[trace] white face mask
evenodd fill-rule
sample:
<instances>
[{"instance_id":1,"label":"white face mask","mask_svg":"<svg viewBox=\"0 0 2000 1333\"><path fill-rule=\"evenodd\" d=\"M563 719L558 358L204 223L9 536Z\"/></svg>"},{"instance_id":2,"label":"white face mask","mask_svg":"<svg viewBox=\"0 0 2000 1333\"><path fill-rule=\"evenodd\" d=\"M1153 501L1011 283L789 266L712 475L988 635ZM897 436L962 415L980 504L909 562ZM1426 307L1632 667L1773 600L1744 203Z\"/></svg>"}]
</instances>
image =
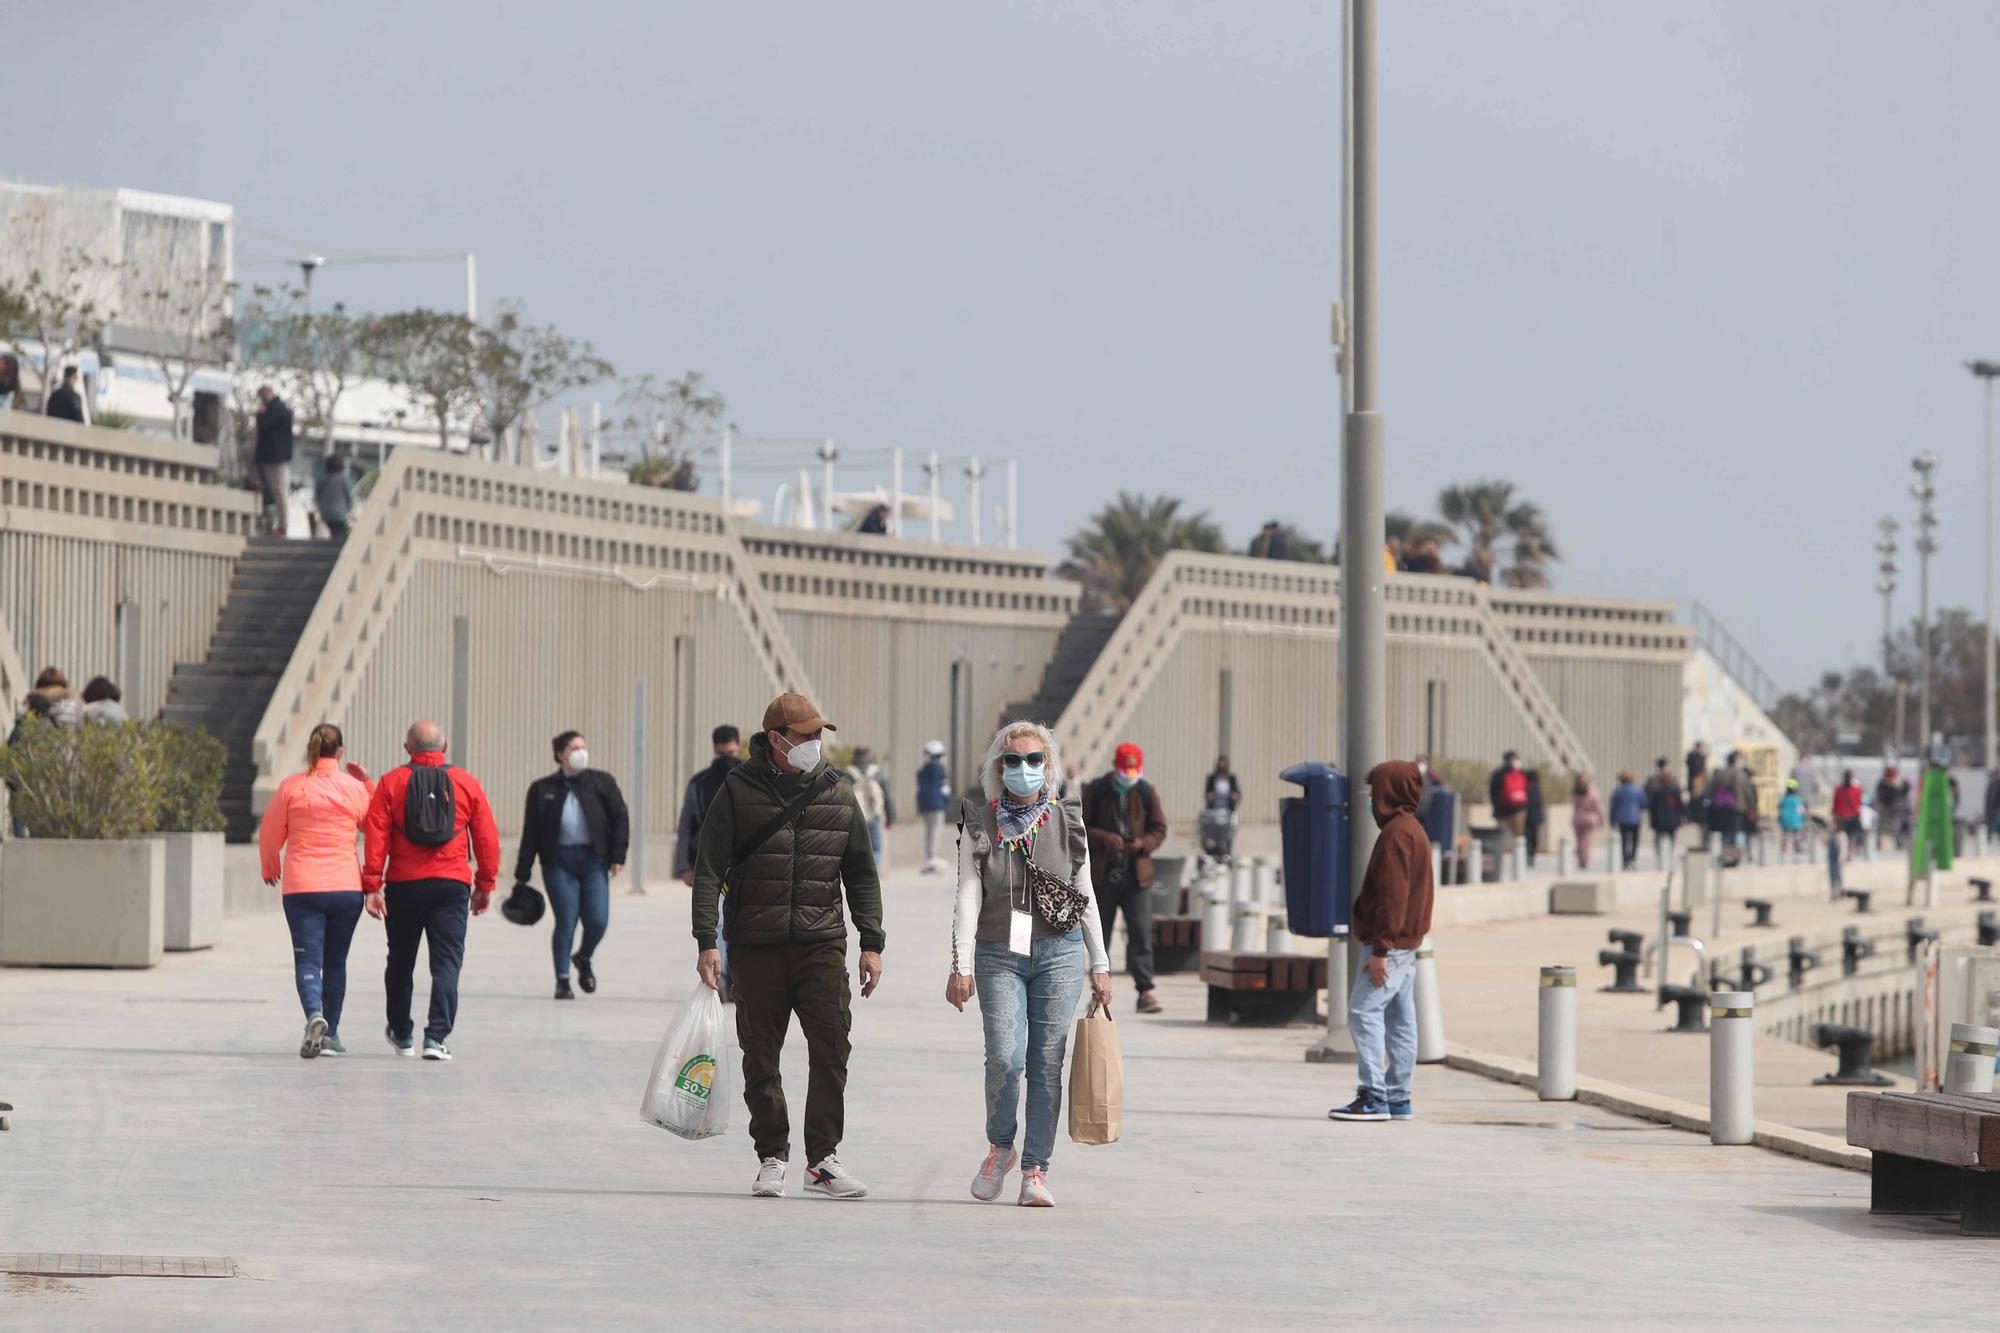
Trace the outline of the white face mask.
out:
<instances>
[{"instance_id":1,"label":"white face mask","mask_svg":"<svg viewBox=\"0 0 2000 1333\"><path fill-rule=\"evenodd\" d=\"M586 770L590 764L587 749L579 748L570 752L565 759L565 765L572 774L577 774Z\"/></svg>"},{"instance_id":2,"label":"white face mask","mask_svg":"<svg viewBox=\"0 0 2000 1333\"><path fill-rule=\"evenodd\" d=\"M795 744L788 749L785 756L791 767L800 772L809 771L818 765L821 755L821 739L816 738Z\"/></svg>"}]
</instances>

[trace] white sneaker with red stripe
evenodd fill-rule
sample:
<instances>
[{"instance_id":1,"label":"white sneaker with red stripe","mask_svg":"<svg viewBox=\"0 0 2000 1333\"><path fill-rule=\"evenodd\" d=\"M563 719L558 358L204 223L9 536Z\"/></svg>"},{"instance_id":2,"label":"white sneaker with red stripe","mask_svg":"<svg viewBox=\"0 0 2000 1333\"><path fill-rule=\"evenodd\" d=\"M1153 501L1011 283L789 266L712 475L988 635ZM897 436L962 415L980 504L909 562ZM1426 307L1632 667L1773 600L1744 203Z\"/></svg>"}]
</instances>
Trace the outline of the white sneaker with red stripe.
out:
<instances>
[{"instance_id":1,"label":"white sneaker with red stripe","mask_svg":"<svg viewBox=\"0 0 2000 1333\"><path fill-rule=\"evenodd\" d=\"M830 1155L820 1162L809 1167L806 1173L805 1191L837 1199L861 1199L868 1195L868 1187L852 1175L836 1157Z\"/></svg>"}]
</instances>

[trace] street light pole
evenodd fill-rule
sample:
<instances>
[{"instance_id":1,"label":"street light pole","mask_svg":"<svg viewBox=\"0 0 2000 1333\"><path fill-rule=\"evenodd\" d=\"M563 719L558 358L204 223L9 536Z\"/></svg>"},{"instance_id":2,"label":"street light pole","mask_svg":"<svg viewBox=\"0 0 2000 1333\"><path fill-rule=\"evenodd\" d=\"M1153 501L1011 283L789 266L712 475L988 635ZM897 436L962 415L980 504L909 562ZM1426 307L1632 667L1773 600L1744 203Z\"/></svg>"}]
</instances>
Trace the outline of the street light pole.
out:
<instances>
[{"instance_id":1,"label":"street light pole","mask_svg":"<svg viewBox=\"0 0 2000 1333\"><path fill-rule=\"evenodd\" d=\"M1344 388L1349 406L1343 426L1340 630L1343 672L1344 768L1349 781L1349 883L1358 893L1375 843L1375 824L1368 811L1367 775L1386 755L1385 595L1383 485L1385 428L1377 403L1379 309L1377 299L1376 1L1352 0L1347 12L1348 103L1345 116L1352 213L1342 222L1351 240L1351 286L1348 292ZM1329 1059L1354 1050L1345 1028L1348 961L1355 956L1338 937L1329 946L1329 1028L1324 1043L1308 1056Z\"/></svg>"},{"instance_id":2,"label":"street light pole","mask_svg":"<svg viewBox=\"0 0 2000 1333\"><path fill-rule=\"evenodd\" d=\"M1965 363L1968 369L1984 383L1985 535L1985 631L1983 711L1984 733L1983 764L1989 776L2000 764L2000 742L1996 741L1995 699L1996 695L1996 545L1994 395L1994 379L2000 376L2000 361L1973 360Z\"/></svg>"},{"instance_id":3,"label":"street light pole","mask_svg":"<svg viewBox=\"0 0 2000 1333\"><path fill-rule=\"evenodd\" d=\"M1885 680L1898 686L1898 706L1892 730L1886 735L1884 747L1885 757L1902 744L1900 681L1895 679L1892 655L1893 633L1893 594L1898 585L1896 576L1902 568L1897 558L1898 550L1896 535L1900 524L1892 517L1883 517L1878 523L1881 534L1874 546L1879 555L1878 570L1879 576L1874 589L1883 599L1882 657Z\"/></svg>"},{"instance_id":4,"label":"street light pole","mask_svg":"<svg viewBox=\"0 0 2000 1333\"><path fill-rule=\"evenodd\" d=\"M1928 762L1932 745L1931 719L1932 681L1930 607L1930 558L1939 548L1935 535L1938 524L1934 503L1936 494L1933 477L1939 461L1927 450L1910 461L1919 479L1911 487L1911 494L1919 503L1916 546L1920 565L1919 667L1919 729L1918 748L1923 762Z\"/></svg>"}]
</instances>

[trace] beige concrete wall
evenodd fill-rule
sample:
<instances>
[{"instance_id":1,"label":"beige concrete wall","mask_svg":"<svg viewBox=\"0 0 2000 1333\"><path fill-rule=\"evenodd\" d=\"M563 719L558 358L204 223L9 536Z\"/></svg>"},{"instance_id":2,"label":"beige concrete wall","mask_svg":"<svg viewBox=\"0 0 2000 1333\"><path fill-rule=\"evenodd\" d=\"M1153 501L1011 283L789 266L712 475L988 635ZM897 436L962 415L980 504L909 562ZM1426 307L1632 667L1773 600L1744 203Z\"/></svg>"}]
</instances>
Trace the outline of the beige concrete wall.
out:
<instances>
[{"instance_id":1,"label":"beige concrete wall","mask_svg":"<svg viewBox=\"0 0 2000 1333\"><path fill-rule=\"evenodd\" d=\"M16 656L30 677L46 665L60 666L77 686L98 673L117 679L133 716L151 716L161 706L175 662L205 660L216 619L255 514L255 501L248 494L216 484L216 449L13 412L0 413L0 618L9 626Z\"/></svg>"}]
</instances>

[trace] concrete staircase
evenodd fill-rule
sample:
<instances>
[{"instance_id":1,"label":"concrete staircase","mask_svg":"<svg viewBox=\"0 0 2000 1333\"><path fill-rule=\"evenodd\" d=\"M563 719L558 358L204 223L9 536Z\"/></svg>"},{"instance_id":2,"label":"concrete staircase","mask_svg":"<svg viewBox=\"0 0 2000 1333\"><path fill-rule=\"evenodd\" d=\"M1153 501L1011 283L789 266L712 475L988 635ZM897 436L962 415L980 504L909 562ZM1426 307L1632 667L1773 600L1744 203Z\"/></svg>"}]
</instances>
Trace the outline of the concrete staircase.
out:
<instances>
[{"instance_id":1,"label":"concrete staircase","mask_svg":"<svg viewBox=\"0 0 2000 1333\"><path fill-rule=\"evenodd\" d=\"M178 663L170 680L163 718L202 725L229 749L221 804L227 823L228 842L254 841L257 821L252 809L252 739L342 548L333 542L253 537L239 561L204 663Z\"/></svg>"},{"instance_id":2,"label":"concrete staircase","mask_svg":"<svg viewBox=\"0 0 2000 1333\"><path fill-rule=\"evenodd\" d=\"M1038 721L1053 726L1063 713L1123 618L1119 612L1078 610L1060 632L1033 699L1007 704L1002 723L1024 720Z\"/></svg>"}]
</instances>

